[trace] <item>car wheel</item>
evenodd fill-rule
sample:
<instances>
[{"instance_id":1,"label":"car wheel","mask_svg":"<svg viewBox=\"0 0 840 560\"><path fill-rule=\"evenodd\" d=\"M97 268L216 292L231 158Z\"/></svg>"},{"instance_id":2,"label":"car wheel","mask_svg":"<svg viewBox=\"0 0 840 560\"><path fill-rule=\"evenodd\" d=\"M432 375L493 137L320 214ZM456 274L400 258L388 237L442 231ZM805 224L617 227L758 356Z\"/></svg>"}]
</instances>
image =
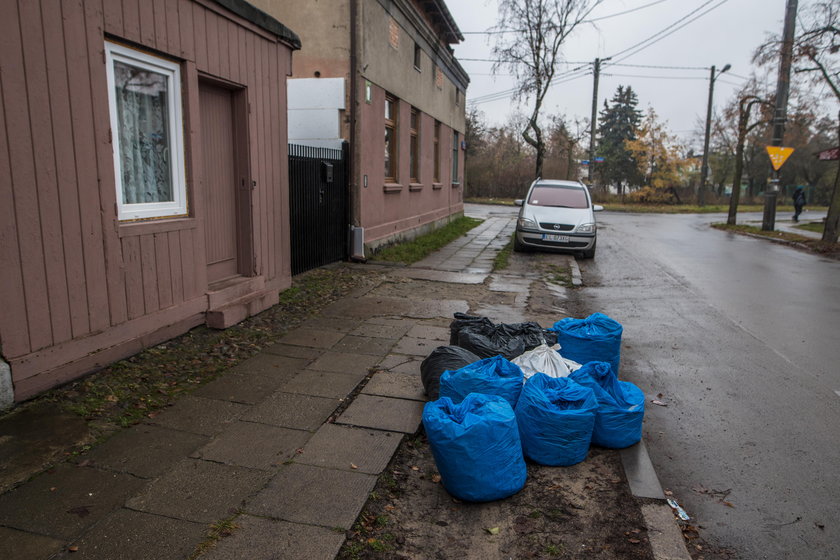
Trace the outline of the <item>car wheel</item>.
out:
<instances>
[{"instance_id":1,"label":"car wheel","mask_svg":"<svg viewBox=\"0 0 840 560\"><path fill-rule=\"evenodd\" d=\"M525 252L527 251L527 247L525 245L520 242L518 236L514 236L514 241L513 248L514 252L518 252L520 253Z\"/></svg>"}]
</instances>

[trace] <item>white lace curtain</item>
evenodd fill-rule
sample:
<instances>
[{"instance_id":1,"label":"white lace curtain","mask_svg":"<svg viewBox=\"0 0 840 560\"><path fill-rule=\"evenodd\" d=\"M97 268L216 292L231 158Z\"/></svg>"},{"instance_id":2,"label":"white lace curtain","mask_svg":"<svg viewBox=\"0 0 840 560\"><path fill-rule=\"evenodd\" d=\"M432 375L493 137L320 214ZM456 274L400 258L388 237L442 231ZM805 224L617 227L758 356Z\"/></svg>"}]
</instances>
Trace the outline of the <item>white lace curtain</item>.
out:
<instances>
[{"instance_id":1,"label":"white lace curtain","mask_svg":"<svg viewBox=\"0 0 840 560\"><path fill-rule=\"evenodd\" d=\"M114 71L119 129L119 150L122 179L123 204L164 202L173 200L172 176L169 159L170 153L168 92L168 76L115 61Z\"/></svg>"}]
</instances>

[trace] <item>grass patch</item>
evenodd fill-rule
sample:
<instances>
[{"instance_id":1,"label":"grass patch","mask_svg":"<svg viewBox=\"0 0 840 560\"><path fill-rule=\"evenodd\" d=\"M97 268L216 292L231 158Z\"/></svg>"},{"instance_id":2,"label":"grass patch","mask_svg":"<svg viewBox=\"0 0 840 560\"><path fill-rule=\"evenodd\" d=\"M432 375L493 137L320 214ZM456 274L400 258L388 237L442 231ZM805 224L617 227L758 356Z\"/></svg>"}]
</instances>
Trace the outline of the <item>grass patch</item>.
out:
<instances>
[{"instance_id":1,"label":"grass patch","mask_svg":"<svg viewBox=\"0 0 840 560\"><path fill-rule=\"evenodd\" d=\"M714 228L726 231L765 238L771 240L796 243L797 247L822 256L838 260L840 260L840 243L826 243L820 240L788 232L778 231L766 232L755 226L741 225L732 226L726 224L721 223L712 225Z\"/></svg>"},{"instance_id":2,"label":"grass patch","mask_svg":"<svg viewBox=\"0 0 840 560\"><path fill-rule=\"evenodd\" d=\"M79 415L87 421L94 441L99 441L115 431L157 414L160 409L172 404L181 396L216 378L232 366L256 354L265 347L274 343L287 331L297 326L319 310L355 288L367 274L352 267L336 266L311 271L294 278L292 287L280 294L280 304L233 327L222 331L199 326L185 334L114 363L97 372L59 388L49 391L21 406L33 406L46 402L56 403L63 409ZM86 451L88 446L79 447L68 441L71 454Z\"/></svg>"},{"instance_id":3,"label":"grass patch","mask_svg":"<svg viewBox=\"0 0 840 560\"><path fill-rule=\"evenodd\" d=\"M550 264L545 267L545 269L547 276L546 280L551 283L569 288L573 287L571 270L567 267L562 267L554 264Z\"/></svg>"},{"instance_id":4,"label":"grass patch","mask_svg":"<svg viewBox=\"0 0 840 560\"><path fill-rule=\"evenodd\" d=\"M818 233L823 233L826 225L822 222L810 222L812 223L807 223L795 226L795 228Z\"/></svg>"},{"instance_id":5,"label":"grass patch","mask_svg":"<svg viewBox=\"0 0 840 560\"><path fill-rule=\"evenodd\" d=\"M193 553L189 556L188 560L194 560L205 554L211 549L215 547L220 540L231 535L239 527L234 521L238 514L236 514L228 518L221 520L211 525L205 540L197 545Z\"/></svg>"},{"instance_id":6,"label":"grass patch","mask_svg":"<svg viewBox=\"0 0 840 560\"><path fill-rule=\"evenodd\" d=\"M729 224L712 224L713 228L738 233L756 235L770 239L801 243L805 243L811 240L808 237L784 231L764 231L760 228L756 226L746 225L730 225Z\"/></svg>"},{"instance_id":7,"label":"grass patch","mask_svg":"<svg viewBox=\"0 0 840 560\"><path fill-rule=\"evenodd\" d=\"M443 227L409 241L389 246L378 251L371 256L370 260L375 261L395 262L410 264L421 260L430 254L460 237L480 224L484 220L462 216Z\"/></svg>"},{"instance_id":8,"label":"grass patch","mask_svg":"<svg viewBox=\"0 0 840 560\"><path fill-rule=\"evenodd\" d=\"M505 198L483 197L469 197L464 199L464 203L486 204L491 205L514 206L514 198Z\"/></svg>"},{"instance_id":9,"label":"grass patch","mask_svg":"<svg viewBox=\"0 0 840 560\"><path fill-rule=\"evenodd\" d=\"M512 254L515 234L514 231L509 241L502 250L499 251L494 259L493 266L493 272L504 270L508 268L511 254Z\"/></svg>"}]
</instances>

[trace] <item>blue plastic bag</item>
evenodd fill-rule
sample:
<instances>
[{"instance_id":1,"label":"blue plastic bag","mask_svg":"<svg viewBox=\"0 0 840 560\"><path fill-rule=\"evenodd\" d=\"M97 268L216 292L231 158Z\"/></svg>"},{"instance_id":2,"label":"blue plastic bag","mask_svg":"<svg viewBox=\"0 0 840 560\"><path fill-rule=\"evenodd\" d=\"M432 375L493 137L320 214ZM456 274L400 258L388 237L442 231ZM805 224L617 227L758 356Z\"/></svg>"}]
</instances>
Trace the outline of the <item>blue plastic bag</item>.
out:
<instances>
[{"instance_id":1,"label":"blue plastic bag","mask_svg":"<svg viewBox=\"0 0 840 560\"><path fill-rule=\"evenodd\" d=\"M540 372L527 379L515 409L524 455L538 463L551 466L568 466L581 462L586 458L592 438L598 402L591 388L584 387L567 377L555 378Z\"/></svg>"},{"instance_id":2,"label":"blue plastic bag","mask_svg":"<svg viewBox=\"0 0 840 560\"><path fill-rule=\"evenodd\" d=\"M570 373L569 378L586 387L592 389L599 404L592 437L592 443L603 447L619 449L631 446L641 440L645 400L643 392L632 383L619 381L610 364L605 362L589 362L576 371Z\"/></svg>"},{"instance_id":3,"label":"blue plastic bag","mask_svg":"<svg viewBox=\"0 0 840 560\"><path fill-rule=\"evenodd\" d=\"M495 356L483 359L453 371L446 370L440 377L440 397L450 397L454 402L461 402L469 393L480 393L500 396L507 400L511 407L515 407L521 391L525 376L520 368L502 356Z\"/></svg>"},{"instance_id":4,"label":"blue plastic bag","mask_svg":"<svg viewBox=\"0 0 840 560\"><path fill-rule=\"evenodd\" d=\"M460 500L479 502L501 499L514 494L524 487L527 472L514 411L505 399L497 396L472 393L457 405L448 396L425 404L422 420L445 489Z\"/></svg>"},{"instance_id":5,"label":"blue plastic bag","mask_svg":"<svg viewBox=\"0 0 840 560\"><path fill-rule=\"evenodd\" d=\"M621 336L623 331L622 325L613 319L601 313L595 313L584 319L566 318L555 323L551 329L557 333L557 341L561 346L560 351L565 358L570 359L582 364L592 361L610 362L617 377L619 372Z\"/></svg>"}]
</instances>

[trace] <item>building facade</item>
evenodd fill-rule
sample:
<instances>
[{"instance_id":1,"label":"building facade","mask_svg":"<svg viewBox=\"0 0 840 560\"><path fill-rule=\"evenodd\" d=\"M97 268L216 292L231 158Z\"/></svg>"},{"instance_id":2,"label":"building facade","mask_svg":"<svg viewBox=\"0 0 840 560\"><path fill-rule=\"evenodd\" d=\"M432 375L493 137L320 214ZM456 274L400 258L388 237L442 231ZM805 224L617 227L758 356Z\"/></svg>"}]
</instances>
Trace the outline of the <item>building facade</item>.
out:
<instances>
[{"instance_id":1,"label":"building facade","mask_svg":"<svg viewBox=\"0 0 840 560\"><path fill-rule=\"evenodd\" d=\"M259 8L283 20L299 33L304 46L295 56L295 68L290 84L290 139L321 147L335 147L342 140L349 140L351 163L349 220L357 239L362 235L367 250L428 231L463 213L463 184L465 116L465 93L470 79L455 58L451 46L464 39L443 0L253 0Z\"/></svg>"},{"instance_id":2,"label":"building facade","mask_svg":"<svg viewBox=\"0 0 840 560\"><path fill-rule=\"evenodd\" d=\"M2 93L0 168L0 402L18 401L202 324L224 328L278 302L278 292L290 285L286 78L291 72L292 51L300 47L299 38L282 24L241 0L80 0L58 3L47 0L4 0L0 26L0 60Z\"/></svg>"}]
</instances>

